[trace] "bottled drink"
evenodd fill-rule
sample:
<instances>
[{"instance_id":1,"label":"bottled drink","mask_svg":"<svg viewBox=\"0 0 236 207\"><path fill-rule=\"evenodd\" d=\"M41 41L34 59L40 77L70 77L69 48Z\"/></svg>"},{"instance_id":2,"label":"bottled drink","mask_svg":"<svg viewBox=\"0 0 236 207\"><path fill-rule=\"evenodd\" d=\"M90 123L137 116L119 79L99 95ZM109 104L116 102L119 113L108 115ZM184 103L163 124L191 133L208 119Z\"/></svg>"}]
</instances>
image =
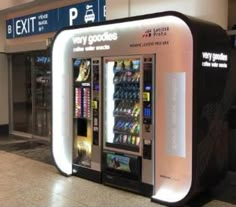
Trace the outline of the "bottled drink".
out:
<instances>
[{"instance_id":1,"label":"bottled drink","mask_svg":"<svg viewBox=\"0 0 236 207\"><path fill-rule=\"evenodd\" d=\"M123 135L123 139L122 142L125 143L127 142L127 138L128 136L127 135Z\"/></svg>"},{"instance_id":2,"label":"bottled drink","mask_svg":"<svg viewBox=\"0 0 236 207\"><path fill-rule=\"evenodd\" d=\"M135 143L135 136L132 136L132 145L136 144Z\"/></svg>"},{"instance_id":3,"label":"bottled drink","mask_svg":"<svg viewBox=\"0 0 236 207\"><path fill-rule=\"evenodd\" d=\"M139 123L135 122L130 131L131 133L135 133L135 130L138 124Z\"/></svg>"},{"instance_id":4,"label":"bottled drink","mask_svg":"<svg viewBox=\"0 0 236 207\"><path fill-rule=\"evenodd\" d=\"M137 134L139 134L140 130L140 125L138 123L137 125L134 132Z\"/></svg>"},{"instance_id":5,"label":"bottled drink","mask_svg":"<svg viewBox=\"0 0 236 207\"><path fill-rule=\"evenodd\" d=\"M129 136L128 137L127 143L130 144L131 144L132 139L131 135Z\"/></svg>"},{"instance_id":6,"label":"bottled drink","mask_svg":"<svg viewBox=\"0 0 236 207\"><path fill-rule=\"evenodd\" d=\"M140 137L136 137L136 145L139 146L140 142Z\"/></svg>"}]
</instances>

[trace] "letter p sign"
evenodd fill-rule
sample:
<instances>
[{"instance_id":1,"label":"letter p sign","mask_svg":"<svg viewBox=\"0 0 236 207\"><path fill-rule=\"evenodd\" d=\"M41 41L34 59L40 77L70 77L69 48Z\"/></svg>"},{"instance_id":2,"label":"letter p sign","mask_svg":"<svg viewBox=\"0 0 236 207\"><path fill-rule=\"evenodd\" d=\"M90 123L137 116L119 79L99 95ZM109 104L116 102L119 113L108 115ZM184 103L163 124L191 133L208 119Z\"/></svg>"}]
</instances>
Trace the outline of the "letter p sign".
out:
<instances>
[{"instance_id":1,"label":"letter p sign","mask_svg":"<svg viewBox=\"0 0 236 207\"><path fill-rule=\"evenodd\" d=\"M77 8L71 8L69 11L69 25L72 26L74 21L78 16L78 12Z\"/></svg>"}]
</instances>

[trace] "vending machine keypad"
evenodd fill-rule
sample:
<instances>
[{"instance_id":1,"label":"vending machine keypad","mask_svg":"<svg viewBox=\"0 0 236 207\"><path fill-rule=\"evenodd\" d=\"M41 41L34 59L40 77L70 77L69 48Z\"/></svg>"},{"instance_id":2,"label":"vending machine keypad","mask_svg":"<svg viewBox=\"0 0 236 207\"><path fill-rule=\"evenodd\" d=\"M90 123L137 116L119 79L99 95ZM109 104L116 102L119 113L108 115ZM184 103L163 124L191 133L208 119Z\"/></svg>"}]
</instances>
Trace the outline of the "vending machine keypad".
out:
<instances>
[{"instance_id":1,"label":"vending machine keypad","mask_svg":"<svg viewBox=\"0 0 236 207\"><path fill-rule=\"evenodd\" d=\"M152 149L153 125L152 127L153 121L152 122L153 113L153 108L152 104L153 100L152 94L153 88L153 83L152 79L153 75L152 68L153 70L153 61L152 57L148 58L144 58L143 65L143 104L143 118L142 122L143 138L143 159L146 159L151 160L152 158Z\"/></svg>"}]
</instances>

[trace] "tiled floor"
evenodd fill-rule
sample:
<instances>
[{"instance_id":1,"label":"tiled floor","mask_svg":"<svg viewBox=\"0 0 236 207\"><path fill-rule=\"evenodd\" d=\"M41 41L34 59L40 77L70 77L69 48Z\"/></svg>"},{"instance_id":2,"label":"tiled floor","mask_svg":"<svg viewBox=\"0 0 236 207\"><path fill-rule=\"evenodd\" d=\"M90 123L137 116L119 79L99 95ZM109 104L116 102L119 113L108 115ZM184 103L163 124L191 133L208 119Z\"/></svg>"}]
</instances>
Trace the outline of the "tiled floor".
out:
<instances>
[{"instance_id":1,"label":"tiled floor","mask_svg":"<svg viewBox=\"0 0 236 207\"><path fill-rule=\"evenodd\" d=\"M64 177L58 173L54 166L46 164L42 162L36 161L20 156L11 153L0 151L0 206L5 207L80 207L129 207L133 206L138 207L154 207L161 206L150 202L150 199L137 195L112 188L75 177Z\"/></svg>"},{"instance_id":2,"label":"tiled floor","mask_svg":"<svg viewBox=\"0 0 236 207\"><path fill-rule=\"evenodd\" d=\"M0 136L0 150L13 153L22 156L35 160L43 162L48 164L52 164L53 166L53 161L52 157L51 150L50 142L44 141L46 140L41 140L33 138L27 138L11 135L7 135L9 136Z\"/></svg>"},{"instance_id":3,"label":"tiled floor","mask_svg":"<svg viewBox=\"0 0 236 207\"><path fill-rule=\"evenodd\" d=\"M51 149L45 146L45 148L37 147L33 149L25 150L6 147L7 141L2 138L0 145L5 143L5 148L0 146L0 207L84 207L160 207L161 205L151 202L149 198L141 196L92 182L72 176L73 177L65 177L59 174L57 170L53 165L47 164L47 161L38 159L38 154L42 154ZM228 173L226 179L212 191L210 196L206 193L187 206L191 206L198 207L202 206L207 207L229 207L236 206L236 173ZM20 142L20 140L14 140L12 137L11 143ZM14 149L8 151L5 149ZM44 159L47 159L48 154Z\"/></svg>"}]
</instances>

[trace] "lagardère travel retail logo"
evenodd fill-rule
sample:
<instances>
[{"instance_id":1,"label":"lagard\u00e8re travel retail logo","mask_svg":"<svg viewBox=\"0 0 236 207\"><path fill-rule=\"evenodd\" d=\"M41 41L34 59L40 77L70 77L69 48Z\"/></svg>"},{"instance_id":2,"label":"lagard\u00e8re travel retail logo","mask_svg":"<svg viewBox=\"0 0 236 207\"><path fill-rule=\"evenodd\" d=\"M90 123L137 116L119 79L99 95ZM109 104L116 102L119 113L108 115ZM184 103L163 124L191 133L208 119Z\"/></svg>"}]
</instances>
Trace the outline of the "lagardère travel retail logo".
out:
<instances>
[{"instance_id":1,"label":"lagard\u00e8re travel retail logo","mask_svg":"<svg viewBox=\"0 0 236 207\"><path fill-rule=\"evenodd\" d=\"M142 38L148 38L155 37L166 36L170 29L168 26L163 26L165 27L151 28L150 28L146 30L145 31L142 35Z\"/></svg>"}]
</instances>

